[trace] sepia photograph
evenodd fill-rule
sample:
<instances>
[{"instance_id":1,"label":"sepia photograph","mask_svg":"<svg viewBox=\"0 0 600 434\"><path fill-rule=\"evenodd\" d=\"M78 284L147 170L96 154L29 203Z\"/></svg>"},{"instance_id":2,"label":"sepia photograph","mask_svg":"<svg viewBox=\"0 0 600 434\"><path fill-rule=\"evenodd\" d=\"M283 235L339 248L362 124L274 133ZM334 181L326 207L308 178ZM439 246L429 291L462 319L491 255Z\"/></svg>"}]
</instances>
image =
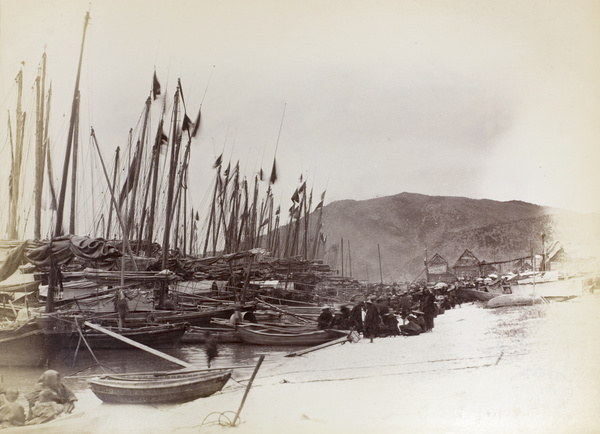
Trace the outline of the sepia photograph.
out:
<instances>
[{"instance_id":1,"label":"sepia photograph","mask_svg":"<svg viewBox=\"0 0 600 434\"><path fill-rule=\"evenodd\" d=\"M600 427L600 0L0 0L0 245L0 431L4 433L361 434L597 433Z\"/></svg>"}]
</instances>

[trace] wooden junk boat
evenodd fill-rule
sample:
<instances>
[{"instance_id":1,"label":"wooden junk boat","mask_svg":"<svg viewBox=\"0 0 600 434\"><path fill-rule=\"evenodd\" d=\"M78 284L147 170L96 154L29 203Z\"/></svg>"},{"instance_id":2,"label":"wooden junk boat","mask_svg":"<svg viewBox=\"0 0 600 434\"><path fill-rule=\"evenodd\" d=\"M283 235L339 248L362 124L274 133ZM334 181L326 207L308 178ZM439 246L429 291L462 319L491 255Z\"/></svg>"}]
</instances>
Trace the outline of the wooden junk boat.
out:
<instances>
[{"instance_id":1,"label":"wooden junk boat","mask_svg":"<svg viewBox=\"0 0 600 434\"><path fill-rule=\"evenodd\" d=\"M189 326L185 324L163 324L152 326L128 329L129 328L106 328L134 341L148 346L153 348L162 347L176 347ZM92 349L113 349L130 348L130 345L115 339L103 333L84 329L82 333L85 338ZM76 345L79 340L79 334L75 331L69 333L63 332L58 332L60 337L59 341L62 347L68 347Z\"/></svg>"},{"instance_id":2,"label":"wooden junk boat","mask_svg":"<svg viewBox=\"0 0 600 434\"><path fill-rule=\"evenodd\" d=\"M141 404L182 403L209 396L221 390L227 382L232 374L232 370L217 370L213 371L191 371L159 372L135 374L118 374L104 375L88 380L91 389L96 396L104 402L110 403Z\"/></svg>"},{"instance_id":3,"label":"wooden junk boat","mask_svg":"<svg viewBox=\"0 0 600 434\"><path fill-rule=\"evenodd\" d=\"M348 331L331 329L323 330L288 330L271 328L253 324L244 325L238 324L237 332L243 343L256 345L275 346L312 346L321 344L347 335Z\"/></svg>"}]
</instances>

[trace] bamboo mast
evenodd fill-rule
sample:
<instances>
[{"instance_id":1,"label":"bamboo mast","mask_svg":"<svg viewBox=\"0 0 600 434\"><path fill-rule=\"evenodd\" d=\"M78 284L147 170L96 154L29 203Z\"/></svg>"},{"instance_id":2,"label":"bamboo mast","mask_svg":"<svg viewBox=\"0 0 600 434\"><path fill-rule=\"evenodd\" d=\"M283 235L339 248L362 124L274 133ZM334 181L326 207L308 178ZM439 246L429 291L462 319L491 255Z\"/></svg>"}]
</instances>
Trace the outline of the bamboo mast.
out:
<instances>
[{"instance_id":1,"label":"bamboo mast","mask_svg":"<svg viewBox=\"0 0 600 434\"><path fill-rule=\"evenodd\" d=\"M160 157L160 146L162 145L163 135L163 128L164 104L156 135L153 151L152 171L151 190L151 196L150 211L148 219L146 242L146 256L151 258L152 252L153 235L154 226L157 191L158 173Z\"/></svg>"},{"instance_id":2,"label":"bamboo mast","mask_svg":"<svg viewBox=\"0 0 600 434\"><path fill-rule=\"evenodd\" d=\"M220 164L217 169L217 172L215 180L215 186L213 192L211 207L208 224L206 235L203 252L203 257L206 257L211 231L211 226L213 225L213 221L215 217L215 207L216 197L220 179Z\"/></svg>"},{"instance_id":3,"label":"bamboo mast","mask_svg":"<svg viewBox=\"0 0 600 434\"><path fill-rule=\"evenodd\" d=\"M135 203L137 195L137 190L139 182L139 175L141 167L141 162L145 143L148 120L150 113L151 99L149 96L146 101L145 113L144 118L140 141L137 142L134 158L135 165L132 183L132 187L129 204L129 213L127 226L128 230L128 236L131 240L130 233L131 233L130 229L135 217Z\"/></svg>"},{"instance_id":4,"label":"bamboo mast","mask_svg":"<svg viewBox=\"0 0 600 434\"><path fill-rule=\"evenodd\" d=\"M76 197L77 189L77 166L78 156L79 120L80 92L77 92L75 107L76 115L74 119L73 135L72 156L71 188L71 195L69 229L69 234L74 234L75 232Z\"/></svg>"},{"instance_id":5,"label":"bamboo mast","mask_svg":"<svg viewBox=\"0 0 600 434\"><path fill-rule=\"evenodd\" d=\"M344 275L344 247L343 238L341 238L341 264L342 278Z\"/></svg>"},{"instance_id":6,"label":"bamboo mast","mask_svg":"<svg viewBox=\"0 0 600 434\"><path fill-rule=\"evenodd\" d=\"M116 181L118 169L119 161L120 147L116 148L115 156L115 160L113 174L112 188L114 189L116 185ZM109 208L109 212L106 233L106 239L110 239L110 234L112 222L112 218L113 208L111 205Z\"/></svg>"},{"instance_id":7,"label":"bamboo mast","mask_svg":"<svg viewBox=\"0 0 600 434\"><path fill-rule=\"evenodd\" d=\"M52 84L50 84L47 101L46 112L46 117L44 133L44 148L43 155L45 155L46 161L49 189L50 187L51 203L51 208L56 211L57 204L57 200L56 193L54 185L52 165L48 135L49 125L49 117L51 104L52 88Z\"/></svg>"},{"instance_id":8,"label":"bamboo mast","mask_svg":"<svg viewBox=\"0 0 600 434\"><path fill-rule=\"evenodd\" d=\"M34 239L38 240L41 239L41 204L44 176L45 163L44 144L44 105L45 85L46 63L46 53L44 52L42 59L42 75L36 78L37 100L36 137L35 168L34 207ZM40 88L40 80L41 82L41 91Z\"/></svg>"},{"instance_id":9,"label":"bamboo mast","mask_svg":"<svg viewBox=\"0 0 600 434\"><path fill-rule=\"evenodd\" d=\"M60 193L59 194L58 207L56 217L56 225L54 235L56 236L61 235L63 230L62 226L63 220L64 205L66 192L67 175L69 168L69 161L71 152L75 122L75 116L77 116L78 99L82 60L87 26L90 18L89 12L87 12L85 17L79 62L74 92L68 138L62 177Z\"/></svg>"},{"instance_id":10,"label":"bamboo mast","mask_svg":"<svg viewBox=\"0 0 600 434\"><path fill-rule=\"evenodd\" d=\"M10 192L9 211L9 218L7 230L9 239L18 239L17 218L20 189L20 175L22 159L23 137L25 119L26 114L22 112L22 68L15 79L17 83L18 91L16 118L16 140L14 150L11 145L12 164L11 169L9 192ZM10 126L10 116L9 118L9 128Z\"/></svg>"},{"instance_id":11,"label":"bamboo mast","mask_svg":"<svg viewBox=\"0 0 600 434\"><path fill-rule=\"evenodd\" d=\"M381 245L377 244L378 252L379 263L380 273L380 281L382 285L383 283L382 268L381 259L380 246Z\"/></svg>"},{"instance_id":12,"label":"bamboo mast","mask_svg":"<svg viewBox=\"0 0 600 434\"><path fill-rule=\"evenodd\" d=\"M121 214L119 210L119 206L114 194L114 188L110 183L110 179L96 138L95 133L93 127L91 130L91 136L94 143L101 163L107 184L109 188L109 191L116 215L123 232L123 234L126 234L125 226ZM137 271L137 265L134 258L128 238L124 235L123 240L124 246L131 258L133 266L135 271Z\"/></svg>"},{"instance_id":13,"label":"bamboo mast","mask_svg":"<svg viewBox=\"0 0 600 434\"><path fill-rule=\"evenodd\" d=\"M163 236L162 269L167 269L169 247L171 224L171 219L175 177L178 159L180 139L177 128L177 121L179 98L180 89L178 85L175 93L173 107L173 125L171 143L171 155L169 173L169 178L167 196L165 218L165 224ZM159 305L164 304L164 296L167 288L163 288L165 291L162 291L159 300Z\"/></svg>"},{"instance_id":14,"label":"bamboo mast","mask_svg":"<svg viewBox=\"0 0 600 434\"><path fill-rule=\"evenodd\" d=\"M350 240L348 240L348 251L349 269L349 277L352 278L352 262L351 255Z\"/></svg>"}]
</instances>

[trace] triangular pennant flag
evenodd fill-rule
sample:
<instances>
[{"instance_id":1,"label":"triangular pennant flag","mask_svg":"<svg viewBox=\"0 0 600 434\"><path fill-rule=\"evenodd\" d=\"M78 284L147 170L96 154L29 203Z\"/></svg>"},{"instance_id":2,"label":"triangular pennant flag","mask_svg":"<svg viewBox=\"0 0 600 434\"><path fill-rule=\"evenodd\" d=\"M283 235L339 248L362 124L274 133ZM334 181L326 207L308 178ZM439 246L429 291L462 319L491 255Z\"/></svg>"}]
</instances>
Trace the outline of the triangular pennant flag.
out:
<instances>
[{"instance_id":1,"label":"triangular pennant flag","mask_svg":"<svg viewBox=\"0 0 600 434\"><path fill-rule=\"evenodd\" d=\"M299 193L298 189L296 189L292 197L291 198L292 201L295 202L299 202Z\"/></svg>"},{"instance_id":2,"label":"triangular pennant flag","mask_svg":"<svg viewBox=\"0 0 600 434\"><path fill-rule=\"evenodd\" d=\"M192 125L191 126L191 121L187 115L188 114L184 114L184 119L182 125L182 131L189 131Z\"/></svg>"},{"instance_id":3,"label":"triangular pennant flag","mask_svg":"<svg viewBox=\"0 0 600 434\"><path fill-rule=\"evenodd\" d=\"M159 95L161 95L161 87L159 82L157 78L156 71L154 71L153 82L152 91L153 95L153 99L156 100Z\"/></svg>"},{"instance_id":4,"label":"triangular pennant flag","mask_svg":"<svg viewBox=\"0 0 600 434\"><path fill-rule=\"evenodd\" d=\"M222 153L217 159L213 165L213 168L217 168L217 167L221 166L222 162Z\"/></svg>"},{"instance_id":5,"label":"triangular pennant flag","mask_svg":"<svg viewBox=\"0 0 600 434\"><path fill-rule=\"evenodd\" d=\"M274 184L277 180L276 160L274 157L274 160L272 170L270 177L270 181L269 179L270 184Z\"/></svg>"},{"instance_id":6,"label":"triangular pennant flag","mask_svg":"<svg viewBox=\"0 0 600 434\"><path fill-rule=\"evenodd\" d=\"M200 107L195 121L193 125L194 125L192 133L192 137L195 137L199 129L200 124L201 120L201 107Z\"/></svg>"}]
</instances>

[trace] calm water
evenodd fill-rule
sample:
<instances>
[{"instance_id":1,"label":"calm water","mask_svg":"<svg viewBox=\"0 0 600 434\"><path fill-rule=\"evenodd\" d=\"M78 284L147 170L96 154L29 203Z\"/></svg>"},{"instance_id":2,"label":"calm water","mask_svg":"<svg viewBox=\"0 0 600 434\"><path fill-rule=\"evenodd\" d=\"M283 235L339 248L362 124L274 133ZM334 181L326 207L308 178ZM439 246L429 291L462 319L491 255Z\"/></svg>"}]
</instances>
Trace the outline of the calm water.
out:
<instances>
[{"instance_id":1,"label":"calm water","mask_svg":"<svg viewBox=\"0 0 600 434\"><path fill-rule=\"evenodd\" d=\"M86 379L99 374L108 373L149 372L162 370L166 371L180 369L180 366L139 349L101 350L94 351L95 359L87 349L80 349L75 357L75 351L65 351L58 354L51 368L57 370L65 377L66 383L74 392L88 389ZM282 362L285 355L297 348L256 346L240 344L221 344L219 348L219 355L212 363L211 367L216 368L249 365L236 371L243 377L249 377L260 356L264 354L265 358L261 371ZM0 367L0 379L4 388L17 387L22 393L26 393L38 380L45 368L10 368ZM194 345L181 345L175 348L161 348L160 351L199 367L207 368L207 361L203 344Z\"/></svg>"}]
</instances>

